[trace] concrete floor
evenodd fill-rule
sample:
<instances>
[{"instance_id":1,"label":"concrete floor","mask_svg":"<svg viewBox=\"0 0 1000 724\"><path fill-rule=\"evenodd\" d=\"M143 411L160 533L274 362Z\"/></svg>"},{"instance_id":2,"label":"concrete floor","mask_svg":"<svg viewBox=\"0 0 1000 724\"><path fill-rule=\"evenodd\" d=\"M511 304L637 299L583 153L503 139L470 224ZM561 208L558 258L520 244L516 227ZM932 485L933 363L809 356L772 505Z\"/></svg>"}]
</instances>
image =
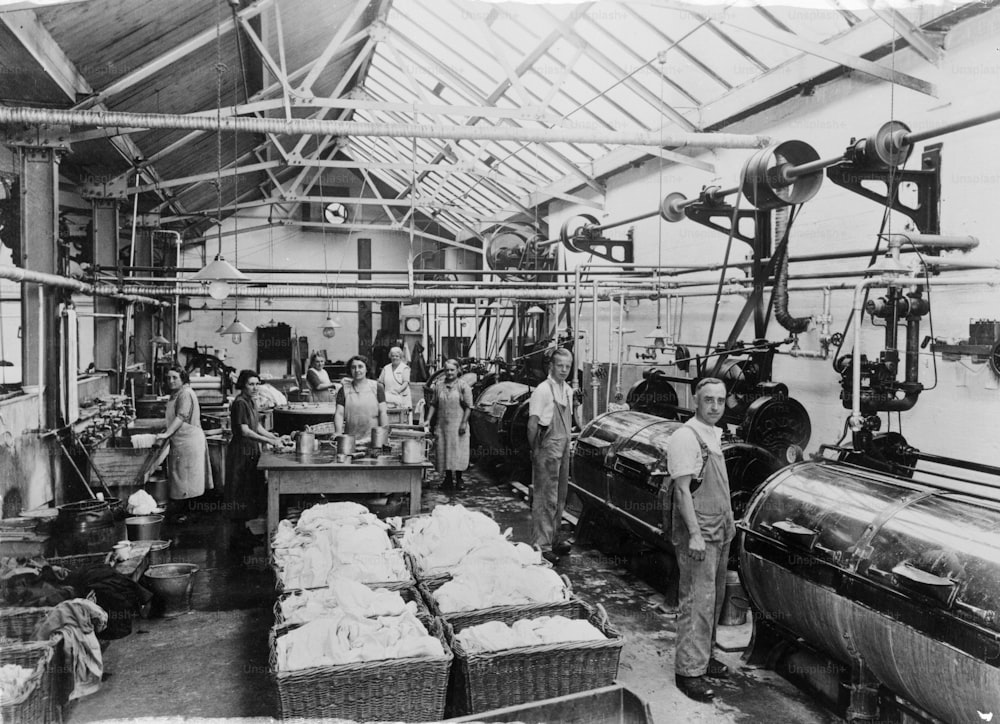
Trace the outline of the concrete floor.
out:
<instances>
[{"instance_id":1,"label":"concrete floor","mask_svg":"<svg viewBox=\"0 0 1000 724\"><path fill-rule=\"evenodd\" d=\"M262 547L244 553L228 550L232 528L208 501L188 521L164 529L173 542L172 560L198 564L191 613L171 619L136 619L130 636L112 642L104 654L106 679L99 692L71 704L66 717L68 723L139 719L267 718L278 716L276 692L268 676L268 637L275 594L272 575L266 567ZM592 603L602 603L615 627L625 636L618 680L648 702L656 724L714 722L786 724L824 724L842 721L773 672L743 667L738 649L719 655L735 672L711 705L693 702L680 693L673 684L674 618L663 612L662 598L649 584L629 572L625 557L581 545L559 563L559 570L568 576L577 595ZM502 528L513 527L513 540L528 540L530 530L529 507L513 488L471 470L468 490L449 494L431 487L423 492L423 510L451 501L492 511ZM720 639L735 647L749 639L750 625L721 629Z\"/></svg>"}]
</instances>

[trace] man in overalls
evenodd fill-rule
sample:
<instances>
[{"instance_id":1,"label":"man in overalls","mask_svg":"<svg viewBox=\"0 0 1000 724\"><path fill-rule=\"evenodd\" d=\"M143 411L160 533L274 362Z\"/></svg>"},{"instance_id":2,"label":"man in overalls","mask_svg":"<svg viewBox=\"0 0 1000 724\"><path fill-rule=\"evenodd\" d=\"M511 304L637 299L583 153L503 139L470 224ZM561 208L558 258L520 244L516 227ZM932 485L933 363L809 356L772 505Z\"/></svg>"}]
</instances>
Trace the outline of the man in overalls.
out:
<instances>
[{"instance_id":1,"label":"man in overalls","mask_svg":"<svg viewBox=\"0 0 1000 724\"><path fill-rule=\"evenodd\" d=\"M557 563L561 555L569 554L571 547L569 542L559 540L559 531L568 488L573 397L572 388L565 382L571 371L573 358L569 350L559 348L554 351L550 360L548 378L534 389L530 398L527 430L532 459L532 542L539 547L546 561Z\"/></svg>"},{"instance_id":2,"label":"man in overalls","mask_svg":"<svg viewBox=\"0 0 1000 724\"><path fill-rule=\"evenodd\" d=\"M677 641L675 659L675 683L684 694L697 701L710 701L715 692L707 678L725 678L729 668L712 656L717 624L723 606L729 549L735 530L728 477L721 445L722 430L716 425L725 411L727 393L724 383L716 378L704 378L695 387L696 415L670 436L667 443L668 469L673 481L673 501L671 535L679 570L680 613L677 623Z\"/></svg>"}]
</instances>

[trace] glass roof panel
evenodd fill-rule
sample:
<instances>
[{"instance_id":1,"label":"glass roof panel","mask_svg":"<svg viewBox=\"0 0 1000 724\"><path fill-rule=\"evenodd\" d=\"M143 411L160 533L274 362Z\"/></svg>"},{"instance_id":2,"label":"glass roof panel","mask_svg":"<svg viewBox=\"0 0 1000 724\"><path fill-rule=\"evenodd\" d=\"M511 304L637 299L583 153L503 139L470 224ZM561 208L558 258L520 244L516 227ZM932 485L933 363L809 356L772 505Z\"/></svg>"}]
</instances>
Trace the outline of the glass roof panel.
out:
<instances>
[{"instance_id":1,"label":"glass roof panel","mask_svg":"<svg viewBox=\"0 0 1000 724\"><path fill-rule=\"evenodd\" d=\"M801 53L774 40L739 31L740 26L765 34L780 34L782 28L812 42L824 42L873 15L869 9L841 9L835 0L818 0L807 8L768 5L763 13L754 7L674 6L649 1L558 4L481 3L464 0L392 0L385 20L391 32L376 48L364 83L370 98L390 103L418 102L474 108L488 105L513 112L502 116L494 112L414 113L404 110L363 110L353 113L357 121L435 124L472 124L480 128L503 127L673 131L690 129L697 120L700 108ZM553 140L546 144L484 138L456 140L416 139L416 163L472 164L478 173L444 171L421 173L420 192L445 203L467 206L470 225L501 208L514 208L528 193L565 178L583 180L594 161L616 149L614 145ZM349 152L356 157L405 163L414 161L414 142L408 139L367 138L350 140ZM403 191L411 182L413 173L397 170L379 172ZM438 215L460 225L461 211L449 208Z\"/></svg>"}]
</instances>

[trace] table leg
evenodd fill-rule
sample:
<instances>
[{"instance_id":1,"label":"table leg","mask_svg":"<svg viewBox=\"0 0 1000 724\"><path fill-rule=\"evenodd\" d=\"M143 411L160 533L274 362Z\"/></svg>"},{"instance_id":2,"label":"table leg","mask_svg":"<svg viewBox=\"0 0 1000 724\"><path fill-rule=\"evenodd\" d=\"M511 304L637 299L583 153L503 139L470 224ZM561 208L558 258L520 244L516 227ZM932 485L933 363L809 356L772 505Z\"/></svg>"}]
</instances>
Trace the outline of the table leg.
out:
<instances>
[{"instance_id":1,"label":"table leg","mask_svg":"<svg viewBox=\"0 0 1000 724\"><path fill-rule=\"evenodd\" d=\"M423 471L422 469L417 473L411 473L410 478L410 515L418 515L421 510L421 480Z\"/></svg>"},{"instance_id":2,"label":"table leg","mask_svg":"<svg viewBox=\"0 0 1000 724\"><path fill-rule=\"evenodd\" d=\"M276 531L278 522L279 512L279 506L280 484L281 476L270 471L265 471L265 479L267 487L267 524L265 532L266 542L266 551L269 559L271 550L271 540Z\"/></svg>"}]
</instances>

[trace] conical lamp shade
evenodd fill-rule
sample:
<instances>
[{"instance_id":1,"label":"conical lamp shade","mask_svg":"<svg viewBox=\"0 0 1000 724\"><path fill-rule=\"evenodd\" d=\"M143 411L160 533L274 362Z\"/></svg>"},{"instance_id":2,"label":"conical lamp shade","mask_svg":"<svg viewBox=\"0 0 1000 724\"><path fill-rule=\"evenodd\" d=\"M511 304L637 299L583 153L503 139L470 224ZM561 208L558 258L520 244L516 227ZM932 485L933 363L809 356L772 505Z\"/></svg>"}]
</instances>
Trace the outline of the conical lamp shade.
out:
<instances>
[{"instance_id":1,"label":"conical lamp shade","mask_svg":"<svg viewBox=\"0 0 1000 724\"><path fill-rule=\"evenodd\" d=\"M164 345L168 345L170 344L169 340L162 336L163 335L158 334L151 339L151 342L154 344L163 346Z\"/></svg>"},{"instance_id":2,"label":"conical lamp shade","mask_svg":"<svg viewBox=\"0 0 1000 724\"><path fill-rule=\"evenodd\" d=\"M537 305L533 305L526 310L525 314L530 315L541 315L545 314L544 309Z\"/></svg>"},{"instance_id":3,"label":"conical lamp shade","mask_svg":"<svg viewBox=\"0 0 1000 724\"><path fill-rule=\"evenodd\" d=\"M236 335L249 334L252 330L240 321L239 322L238 317L221 333L224 335Z\"/></svg>"},{"instance_id":4,"label":"conical lamp shade","mask_svg":"<svg viewBox=\"0 0 1000 724\"><path fill-rule=\"evenodd\" d=\"M665 332L662 327L656 325L650 332L645 335L645 338L650 339L663 339L667 336Z\"/></svg>"},{"instance_id":5,"label":"conical lamp shade","mask_svg":"<svg viewBox=\"0 0 1000 724\"><path fill-rule=\"evenodd\" d=\"M249 281L248 277L226 261L219 253L215 259L194 275L191 279L199 281L216 281L239 282Z\"/></svg>"},{"instance_id":6,"label":"conical lamp shade","mask_svg":"<svg viewBox=\"0 0 1000 724\"><path fill-rule=\"evenodd\" d=\"M337 329L341 328L341 324L333 319L328 315L322 327L322 333L324 337L331 338L335 336Z\"/></svg>"}]
</instances>

